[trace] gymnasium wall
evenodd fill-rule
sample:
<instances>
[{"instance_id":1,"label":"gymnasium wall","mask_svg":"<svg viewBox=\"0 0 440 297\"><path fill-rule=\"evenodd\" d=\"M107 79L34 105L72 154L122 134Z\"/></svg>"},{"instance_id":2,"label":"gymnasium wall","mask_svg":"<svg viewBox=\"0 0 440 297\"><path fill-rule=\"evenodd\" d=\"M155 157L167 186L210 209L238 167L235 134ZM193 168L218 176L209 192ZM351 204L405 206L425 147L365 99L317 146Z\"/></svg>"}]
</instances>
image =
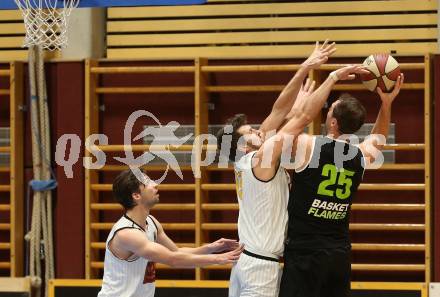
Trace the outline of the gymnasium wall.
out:
<instances>
[{"instance_id":1,"label":"gymnasium wall","mask_svg":"<svg viewBox=\"0 0 440 297\"><path fill-rule=\"evenodd\" d=\"M438 50L437 8L438 0L408 0L350 1L348 6L346 1L299 1L243 0L239 1L221 0L209 0L206 5L165 7L107 8L107 19L98 11L82 10L83 17L80 22L73 17L71 29L77 34L72 33L70 46L65 53L49 53L51 57L77 58L80 53L104 54L107 58L125 59L214 57L247 57L264 58L301 57L310 44L328 37L339 43L337 55L342 57L367 55L373 47L378 52L384 51L402 55L417 55ZM0 60L26 59L26 51L21 47L24 35L24 28L21 14L17 11L0 10ZM105 54L101 46L105 38Z\"/></svg>"},{"instance_id":2,"label":"gymnasium wall","mask_svg":"<svg viewBox=\"0 0 440 297\"><path fill-rule=\"evenodd\" d=\"M301 60L281 58L303 56L314 40L329 36L340 44L337 56L364 56L373 51L390 50L394 53L412 56L438 50L437 1L413 1L403 0L389 5L389 1L361 1L347 5L346 1L326 4L260 1L242 1L212 0L208 5L195 8L178 8L171 10L160 8L136 9L112 8L108 10L107 29L108 45L106 56L120 59L207 56L214 58L227 57L235 60L210 60L211 64L297 63ZM57 278L84 278L85 264L84 170L81 159L74 165L74 179L67 179L62 168L55 166L59 184L56 194L54 226L55 230ZM182 124L194 124L194 94L154 95L124 94L101 94L102 107L100 125L112 144L122 143L123 127L129 114L138 108L151 111L164 123L174 120ZM77 134L82 138L81 156L84 150L84 62L47 62L47 74L52 126L52 153L59 137L67 132ZM221 124L230 115L240 112L248 113L250 122L259 123L269 111L277 92L251 93L226 93L210 93L210 102L215 108L209 112L209 124ZM393 110L393 120L396 124L396 136L399 143L423 143L423 100L418 90L406 90ZM25 59L26 51L20 48L24 32L19 13L0 11L0 60ZM104 86L144 85L146 81L155 85L166 85L171 81L184 86L193 84L193 75L134 74L130 75L103 75L100 83ZM250 85L287 83L291 74L285 72L242 75L226 73L211 75L209 83L215 85L245 84ZM410 218L396 212L379 212L372 216L367 212L353 212L352 221L373 222L399 222L424 223L423 212L409 212ZM379 204L386 195L390 202L397 199L411 203L423 203L423 191L399 191L391 194L387 191L376 191L373 197L370 192L359 192L358 200ZM365 182L399 182L424 183L423 171L414 171L407 175L396 171L376 172L368 171ZM433 235L434 280L440 281L440 231L435 229L440 223L440 188L433 177L435 192ZM397 280L422 281L422 275L418 272L381 273L364 271L354 271L354 280ZM377 252L373 257L365 253L354 252L353 261L371 263L378 259L397 263L403 257L401 252L392 253ZM25 136L25 194L27 181L32 177L31 134L27 112ZM190 222L194 220L194 212L156 211L155 215L162 221ZM373 122L379 102L366 92L354 92L366 106L369 112L367 122ZM423 163L423 151L397 151L396 163ZM423 232L395 233L389 234L391 240L418 243L423 242ZM209 218L218 222L232 223L236 221L237 211L209 213ZM210 192L209 201L235 203L234 191ZM176 193L163 192L160 199L169 202L193 201L192 193L181 193L176 201ZM193 270L177 272L162 270L158 273L159 278L193 278ZM194 242L194 234L190 231L169 231L171 237L180 242ZM214 172L210 178L212 183L233 183L231 172ZM377 243L384 239L377 232L370 231L352 235L354 240L367 239ZM168 65L167 61L147 62L114 61L112 66L147 65ZM436 176L440 175L440 162L436 157L440 152L439 129L435 128L436 150L434 156ZM8 103L0 104L0 125L7 124ZM118 210L101 214L101 220L112 222L121 214ZM235 231L223 232L211 231L208 239L214 240L219 236L236 237ZM408 253L408 263L423 263L423 253ZM209 271L210 278L227 279L227 271ZM116 173L100 173L101 182L110 183ZM406 77L413 82L422 82L420 73L412 72ZM435 79L440 78L440 58L435 57ZM338 58L332 62L349 63L361 62L354 58ZM436 115L434 128L440 126L440 103L435 108ZM184 172L185 182L193 183L192 172ZM102 201L111 202L111 193L101 193ZM166 182L179 183L177 176L171 173ZM399 58L399 62L412 62L418 59L414 57ZM149 121L140 121L134 128L139 131ZM434 83L437 101L440 100L439 83ZM105 240L106 231L100 231L100 241ZM254 61L238 59L243 56L254 57ZM0 85L9 83L1 77ZM0 94L0 100L7 102L6 97ZM0 250L0 263L5 255ZM7 179L6 175L0 173L0 179ZM178 65L189 65L184 60ZM9 218L1 217L0 223Z\"/></svg>"},{"instance_id":3,"label":"gymnasium wall","mask_svg":"<svg viewBox=\"0 0 440 297\"><path fill-rule=\"evenodd\" d=\"M192 96L185 94L172 96L163 94L145 95L127 93L125 94L101 94L101 101L105 106L105 111L100 113L100 125L104 133L108 133L111 145L122 143L122 133L118 133L130 112L145 106L166 123L174 118L184 124L194 123ZM384 251L370 251L353 251L353 263L374 264L408 264L412 269L399 268L393 271L357 267L353 273L353 281L424 281L423 270L419 264L424 263L424 252ZM230 115L241 112L249 114L249 123L259 123L269 111L278 92L218 92L210 93L209 100L214 109L209 112L209 124L221 124ZM404 90L400 98L401 104L396 104L392 119L396 124L396 143L424 143L422 90ZM257 88L261 85L274 85L287 83L292 74L288 72L274 72L236 73L212 73L208 76L206 84L210 86L236 86L249 85ZM401 243L424 244L424 233L410 227L408 231L380 231L376 229L353 232L353 241L359 243ZM424 211L380 211L353 211L352 223L366 223L391 224L395 223L424 224ZM164 78L171 74L121 74L103 75L99 86L102 93L105 87L162 86L168 83ZM423 191L386 191L378 190L373 192L365 191L358 194L360 203L424 203ZM424 182L423 172L419 170L410 171L411 173L390 170L378 172L370 171L366 174L365 183L408 183L419 184ZM152 211L164 223L189 223L194 222L193 212ZM275 64L282 63L294 64L300 61L293 59L260 60L210 60L209 65ZM205 212L203 222L214 223L235 223L237 215L236 209L231 211ZM235 194L232 188L228 191L210 191L204 199L204 203L235 203ZM380 102L371 98L371 94L363 90L352 92L373 112L368 115L367 122L374 122ZM162 192L161 201L171 203L189 203L193 201L192 193L178 193ZM396 163L423 163L423 151L410 152L396 152ZM190 279L194 277L192 271L158 270L159 278L181 278ZM211 172L209 178L210 184L233 183L232 172ZM147 66L159 65L168 66L167 62L158 61L154 62L102 62L108 66ZM213 228L206 236L209 241L221 236L236 237L234 229ZM194 233L190 231L169 231L170 235L178 242L194 242ZM229 271L217 269L205 271L208 279L227 279ZM424 81L420 70L407 71L407 82L418 83ZM191 85L191 75L181 74L178 79L168 78L175 85L184 86ZM119 214L114 211L100 212L100 222L113 222ZM110 183L114 175L106 172L101 175L100 184ZM99 193L99 202L111 202L111 194L103 191ZM399 57L400 63L419 62L424 59ZM355 63L358 59L332 59L331 63ZM164 182L169 183L180 182L172 173ZM105 240L106 233L101 231L95 242ZM135 127L134 136L146 122L141 122ZM185 176L185 183L193 183L191 174ZM333 93L332 100L339 94ZM168 62L173 65L179 62ZM185 61L179 65L187 65ZM176 106L180 107L176 114ZM95 268L99 267L95 261Z\"/></svg>"},{"instance_id":4,"label":"gymnasium wall","mask_svg":"<svg viewBox=\"0 0 440 297\"><path fill-rule=\"evenodd\" d=\"M75 180L63 180L63 170L53 165L59 180L59 186L55 194L54 202L55 211L54 215L55 253L57 271L63 275L73 277L79 277L85 273L83 265L84 253L84 169L78 164L75 168ZM46 70L48 94L50 105L50 117L52 149L51 150L54 156L56 141L63 133L73 133L83 136L84 116L84 96L83 81L84 71L83 62L68 62L64 63L46 63ZM30 123L30 113L26 110L24 126L24 180L23 189L26 196L28 183L33 176L32 169L31 134ZM0 96L2 104L0 104L0 127L9 127L9 101L7 96ZM26 96L26 104L29 111L29 88L26 82L23 92ZM0 232L0 241L8 242L7 234ZM8 254L4 251L0 251L0 259L6 260ZM8 175L2 172L2 182L7 183ZM10 83L5 79L1 79L2 87ZM25 81L28 81L27 67L25 67ZM8 193L2 192L0 197L6 197ZM21 223L26 227L26 218ZM0 271L0 276L5 276L4 271ZM3 216L0 220L9 220ZM70 252L73 257L68 257Z\"/></svg>"},{"instance_id":5,"label":"gymnasium wall","mask_svg":"<svg viewBox=\"0 0 440 297\"><path fill-rule=\"evenodd\" d=\"M84 171L81 160L74 167L74 179L67 179L62 167L55 166L59 184L56 194L54 227L56 255L57 278L84 278L85 231L84 220ZM47 63L47 74L52 126L52 152L54 152L56 140L65 133L74 133L79 135L84 143L84 66L82 62ZM164 123L175 120L182 124L190 124L194 123L193 102L190 95L104 95L101 99L106 108L100 113L102 132L108 135L111 144L122 143L123 127L129 114L138 109L144 109L152 112ZM248 113L250 122L259 123L269 111L273 100L277 97L277 92L267 93L211 94L210 101L216 108L209 113L210 124L221 124L229 115L240 112ZM394 107L392 121L396 123L396 136L399 143L423 143L423 108L418 91L403 91ZM369 171L366 175L366 182L406 182L423 183L423 174L416 171L409 175L396 174L396 172L375 172ZM412 273L381 275L365 272L354 272L354 280L377 280L378 277L389 281L402 280L421 281L420 274ZM351 220L375 222L409 220L396 213L376 213L375 216L354 212ZM147 77L141 75L111 75L103 78L102 84L134 85L144 83ZM211 83L228 85L235 84L259 84L253 76L228 75L211 76ZM367 122L373 122L379 105L377 98L372 98L371 94L354 92L366 106L369 112ZM32 175L32 164L29 139L31 137L27 118L25 138L25 176L28 181ZM186 222L194 219L183 212L153 212L163 223L170 219ZM397 152L396 161L400 163L423 162L423 152ZM291 73L269 74L257 75L261 82L277 82L288 83ZM395 197L410 202L423 202L423 193L419 196L412 192L397 192ZM209 198L217 202L235 202L233 191L224 193L212 193ZM217 213L212 215L215 220L221 222L236 222L237 211L226 213ZM390 194L378 191L374 197L360 191L358 198L364 202L380 203L380 197ZM436 245L434 250L435 268L435 280L439 280L439 239L437 230L435 239ZM230 173L218 173L211 176L211 182L234 182ZM191 242L193 235L182 232L169 232L172 238L181 242ZM172 277L191 278L191 272L172 273L164 271L159 273L159 277L166 278ZM166 84L169 77L157 74L147 76L157 85ZM424 240L416 233L405 234L405 240L416 243ZM116 62L112 65L151 65L159 62ZM104 215L103 220L111 222L119 216L121 212L113 211ZM364 254L354 253L354 261L367 262L373 260ZM180 76L171 78L182 84L191 84L191 77ZM236 60L237 64L263 62L277 63L285 60L271 60L245 61ZM227 279L227 272L214 271L211 278ZM388 261L400 257L399 253L382 255L383 259ZM418 262L423 261L423 254L415 253L409 261ZM423 213L410 218L413 223L423 223ZM380 240L379 235L371 232L363 236L374 241ZM165 192L161 194L161 200L169 202L175 197ZM102 180L110 183L115 174L103 174ZM212 234L212 241L218 235L228 235L236 238L234 230L227 234ZM340 59L331 62L356 62L356 59ZM178 178L171 173L168 182L179 182ZM191 172L185 172L185 182L191 182ZM403 233L390 234L398 242ZM417 74L410 74L408 80L417 81ZM440 68L440 59L436 58L435 63L437 72ZM398 58L402 62L410 62L415 58ZM219 65L232 62L219 60L212 63ZM111 194L107 193L103 199L111 202ZM151 124L143 121L134 128L140 130L142 124ZM300 60L291 59L288 63L296 63ZM1 105L0 113L4 113L4 105ZM183 194L180 199L191 199ZM333 93L331 97L334 98L339 94ZM439 212L439 202L435 210ZM357 241L356 235L352 238Z\"/></svg>"},{"instance_id":6,"label":"gymnasium wall","mask_svg":"<svg viewBox=\"0 0 440 297\"><path fill-rule=\"evenodd\" d=\"M0 127L7 127L10 125L9 120L9 110L10 106L9 97L10 96L1 94L0 97L0 102L5 103L0 105ZM0 172L0 184L9 184L9 172ZM3 215L0 216L0 224L7 224L10 220L10 216L9 212L2 212ZM0 251L0 262L9 262L9 251ZM9 238L9 234L5 232L0 232L0 243L10 242ZM8 77L0 77L0 85L4 88L9 88L9 81ZM5 192L0 192L0 201L9 201L9 193ZM7 69L9 65L1 65L0 69Z\"/></svg>"},{"instance_id":7,"label":"gymnasium wall","mask_svg":"<svg viewBox=\"0 0 440 297\"><path fill-rule=\"evenodd\" d=\"M336 55L341 57L366 55L373 47L377 52L389 52L401 55L416 55L421 52L434 52L438 50L437 9L437 1L424 0L416 1L407 0L385 1L250 1L210 0L206 5L190 6L179 6L169 9L165 7L115 8L108 8L107 31L107 57L120 59L135 58L193 57L195 56L216 58L223 57L235 58L244 56L248 58L264 58L301 57L309 44L315 41L330 38L338 43L338 51Z\"/></svg>"}]
</instances>

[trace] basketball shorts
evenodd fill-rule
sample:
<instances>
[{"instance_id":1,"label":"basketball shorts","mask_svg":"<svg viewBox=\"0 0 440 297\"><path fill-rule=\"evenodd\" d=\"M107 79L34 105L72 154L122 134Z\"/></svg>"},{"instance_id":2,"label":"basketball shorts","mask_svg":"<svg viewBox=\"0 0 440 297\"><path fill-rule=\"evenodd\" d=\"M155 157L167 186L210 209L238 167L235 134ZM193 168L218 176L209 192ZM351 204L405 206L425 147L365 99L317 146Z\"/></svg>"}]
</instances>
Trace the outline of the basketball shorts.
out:
<instances>
[{"instance_id":1,"label":"basketball shorts","mask_svg":"<svg viewBox=\"0 0 440 297\"><path fill-rule=\"evenodd\" d=\"M275 259L268 260L268 259L245 251L241 254L239 259L232 269L230 278L229 291L229 297L274 297L278 296L282 270L279 261Z\"/></svg>"},{"instance_id":2,"label":"basketball shorts","mask_svg":"<svg viewBox=\"0 0 440 297\"><path fill-rule=\"evenodd\" d=\"M350 248L317 249L313 250L307 250L289 249L286 247L284 254L284 265L279 296L282 297L348 297L350 294L350 275L351 273Z\"/></svg>"}]
</instances>

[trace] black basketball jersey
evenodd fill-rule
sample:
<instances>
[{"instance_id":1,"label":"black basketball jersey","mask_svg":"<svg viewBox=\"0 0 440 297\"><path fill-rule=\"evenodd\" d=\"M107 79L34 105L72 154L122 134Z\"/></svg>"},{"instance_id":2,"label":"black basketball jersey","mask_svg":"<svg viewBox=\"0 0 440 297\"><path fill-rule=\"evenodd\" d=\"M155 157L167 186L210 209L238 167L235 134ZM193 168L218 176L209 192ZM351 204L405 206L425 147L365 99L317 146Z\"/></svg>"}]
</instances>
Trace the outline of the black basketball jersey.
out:
<instances>
[{"instance_id":1,"label":"black basketball jersey","mask_svg":"<svg viewBox=\"0 0 440 297\"><path fill-rule=\"evenodd\" d=\"M363 155L359 148L346 142L322 136L316 136L314 142L310 162L303 170L293 173L293 185L290 193L288 209L289 216L288 231L288 246L293 248L304 249L348 247L350 243L349 234L349 216L351 205L364 174Z\"/></svg>"}]
</instances>

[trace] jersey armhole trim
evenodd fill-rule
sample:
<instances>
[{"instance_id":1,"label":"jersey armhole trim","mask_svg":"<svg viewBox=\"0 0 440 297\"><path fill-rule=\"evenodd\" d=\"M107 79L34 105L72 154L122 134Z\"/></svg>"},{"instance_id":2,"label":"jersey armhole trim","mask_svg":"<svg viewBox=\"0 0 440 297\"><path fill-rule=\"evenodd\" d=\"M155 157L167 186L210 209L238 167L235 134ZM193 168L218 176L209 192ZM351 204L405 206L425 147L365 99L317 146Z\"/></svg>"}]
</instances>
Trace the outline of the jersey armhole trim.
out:
<instances>
[{"instance_id":1,"label":"jersey armhole trim","mask_svg":"<svg viewBox=\"0 0 440 297\"><path fill-rule=\"evenodd\" d=\"M276 170L273 176L268 180L267 181L259 179L255 174L253 169L254 169L252 165L252 161L254 156L257 151L255 151L252 156L251 159L251 171L254 178L260 182L264 183L268 183L272 181L276 176L280 167L280 162L278 162Z\"/></svg>"},{"instance_id":2,"label":"jersey armhole trim","mask_svg":"<svg viewBox=\"0 0 440 297\"><path fill-rule=\"evenodd\" d=\"M156 230L154 234L155 236L155 242L157 239L158 229L157 225L155 221L151 215L148 216L153 223L155 227ZM147 223L148 225L148 220Z\"/></svg>"},{"instance_id":3,"label":"jersey armhole trim","mask_svg":"<svg viewBox=\"0 0 440 297\"><path fill-rule=\"evenodd\" d=\"M150 218L154 225L156 229L157 232L158 228L157 225L155 221L152 217L151 215L147 216Z\"/></svg>"},{"instance_id":4,"label":"jersey armhole trim","mask_svg":"<svg viewBox=\"0 0 440 297\"><path fill-rule=\"evenodd\" d=\"M364 176L364 175L366 167L366 159L363 151L360 146L360 144L356 145L356 146L359 150L360 151L362 156L361 161L361 165L363 169L362 178L363 180Z\"/></svg>"},{"instance_id":5,"label":"jersey armhole trim","mask_svg":"<svg viewBox=\"0 0 440 297\"><path fill-rule=\"evenodd\" d=\"M295 169L295 173L299 173L305 170L310 164L313 157L315 146L316 136L312 136L312 142L310 154L309 159L304 165L305 166L300 169L299 170Z\"/></svg>"},{"instance_id":6,"label":"jersey armhole trim","mask_svg":"<svg viewBox=\"0 0 440 297\"><path fill-rule=\"evenodd\" d=\"M106 243L106 246L107 248L114 257L122 261L131 262L133 262L140 258L141 257L137 257L133 259L129 260L128 261L129 257L127 259L123 259L118 256L114 253L110 247L110 244L112 240L113 240L117 233L118 232L125 229L134 229L139 230L138 228L134 227L121 227L123 228L116 229L113 233L113 235L110 240Z\"/></svg>"}]
</instances>

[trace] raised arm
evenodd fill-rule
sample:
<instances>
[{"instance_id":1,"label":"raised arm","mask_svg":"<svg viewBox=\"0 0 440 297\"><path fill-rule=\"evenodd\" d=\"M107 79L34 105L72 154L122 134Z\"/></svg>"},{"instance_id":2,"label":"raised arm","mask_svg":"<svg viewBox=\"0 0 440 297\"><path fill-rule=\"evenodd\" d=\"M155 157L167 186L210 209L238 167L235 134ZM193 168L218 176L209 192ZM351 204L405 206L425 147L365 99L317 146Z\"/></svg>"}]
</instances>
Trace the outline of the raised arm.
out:
<instances>
[{"instance_id":1,"label":"raised arm","mask_svg":"<svg viewBox=\"0 0 440 297\"><path fill-rule=\"evenodd\" d=\"M112 240L117 240L118 247L126 251L132 252L136 255L157 263L162 263L174 267L189 268L209 265L235 263L238 259L244 247L240 246L233 251L221 254L199 255L177 251L172 251L160 244L148 240L142 231L135 229L125 229L118 232L117 236Z\"/></svg>"},{"instance_id":2,"label":"raised arm","mask_svg":"<svg viewBox=\"0 0 440 297\"><path fill-rule=\"evenodd\" d=\"M400 74L398 78L395 86L392 92L388 93L384 93L380 88L377 88L377 91L381 99L381 106L374 126L369 137L360 144L360 147L365 157L369 158L372 162L375 158L374 153L383 148L384 144L379 138L385 139L388 137L391 118L391 112L392 104L394 100L398 95L401 89L402 85L404 81L404 75ZM367 148L370 144L371 145L378 150L372 150Z\"/></svg>"},{"instance_id":3,"label":"raised arm","mask_svg":"<svg viewBox=\"0 0 440 297\"><path fill-rule=\"evenodd\" d=\"M336 82L340 80L353 80L356 74L366 73L367 72L362 66L358 65L348 65L332 72L327 78L319 87L319 88L307 96L301 96L295 103L290 112L292 119L302 114L308 117L310 121L313 120L322 108L325 102L326 102L331 91ZM290 121L282 128L286 132L293 132L292 125L296 125L297 121Z\"/></svg>"},{"instance_id":4,"label":"raised arm","mask_svg":"<svg viewBox=\"0 0 440 297\"><path fill-rule=\"evenodd\" d=\"M311 69L315 69L327 61L329 56L336 52L335 43L328 44L328 39L321 45L317 42L314 50L307 60L302 63L299 70L295 74L279 95L272 108L271 112L267 118L265 119L259 129L264 133L269 131L278 130L283 123L287 115L291 109L294 103L303 82Z\"/></svg>"},{"instance_id":5,"label":"raised arm","mask_svg":"<svg viewBox=\"0 0 440 297\"><path fill-rule=\"evenodd\" d=\"M295 154L296 147L295 143L298 135L302 133L303 129L313 120L322 108L328 97L330 92L335 84L339 80L350 80L355 78L355 74L359 74L368 72L362 66L354 65L349 65L332 72L326 80L322 83L320 87L309 96L296 101L292 111L292 117L278 133L264 142L262 146L256 154L254 158L254 173L259 179L268 180L274 176L283 148L284 141L293 144L291 153Z\"/></svg>"},{"instance_id":6,"label":"raised arm","mask_svg":"<svg viewBox=\"0 0 440 297\"><path fill-rule=\"evenodd\" d=\"M370 134L380 134L388 137L390 121L391 121L391 111L392 103L399 93L401 89L402 85L404 81L404 76L402 72L398 78L395 87L391 93L385 93L379 88L376 89L382 101L380 109L374 126Z\"/></svg>"},{"instance_id":7,"label":"raised arm","mask_svg":"<svg viewBox=\"0 0 440 297\"><path fill-rule=\"evenodd\" d=\"M300 101L301 100L305 100L305 98L310 97L310 96L313 92L314 91L316 82L315 81L308 78L306 81L306 83L302 85L298 94L296 100ZM287 115L286 114L285 123L289 122L287 121L293 117L295 113L294 108L294 104L291 109Z\"/></svg>"}]
</instances>

